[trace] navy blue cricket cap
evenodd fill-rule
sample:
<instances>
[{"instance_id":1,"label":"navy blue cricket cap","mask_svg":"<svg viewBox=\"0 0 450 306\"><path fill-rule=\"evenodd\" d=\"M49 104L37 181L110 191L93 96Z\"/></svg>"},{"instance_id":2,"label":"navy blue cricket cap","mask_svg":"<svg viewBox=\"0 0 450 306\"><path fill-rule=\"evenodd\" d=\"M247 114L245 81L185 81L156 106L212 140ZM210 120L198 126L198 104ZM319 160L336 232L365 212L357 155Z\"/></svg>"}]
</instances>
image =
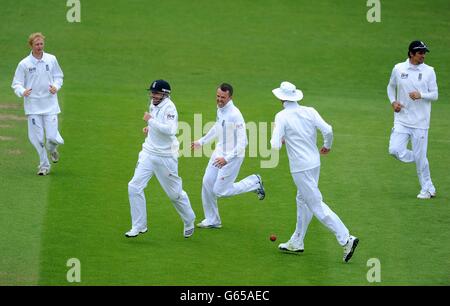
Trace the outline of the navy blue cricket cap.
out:
<instances>
[{"instance_id":1,"label":"navy blue cricket cap","mask_svg":"<svg viewBox=\"0 0 450 306\"><path fill-rule=\"evenodd\" d=\"M427 46L421 41L415 40L417 41L412 41L409 46L409 52L417 52L422 51L429 52L429 50Z\"/></svg>"},{"instance_id":2,"label":"navy blue cricket cap","mask_svg":"<svg viewBox=\"0 0 450 306\"><path fill-rule=\"evenodd\" d=\"M150 86L147 90L154 92L161 92L169 94L171 92L171 88L168 82L164 80L160 79L152 82Z\"/></svg>"}]
</instances>

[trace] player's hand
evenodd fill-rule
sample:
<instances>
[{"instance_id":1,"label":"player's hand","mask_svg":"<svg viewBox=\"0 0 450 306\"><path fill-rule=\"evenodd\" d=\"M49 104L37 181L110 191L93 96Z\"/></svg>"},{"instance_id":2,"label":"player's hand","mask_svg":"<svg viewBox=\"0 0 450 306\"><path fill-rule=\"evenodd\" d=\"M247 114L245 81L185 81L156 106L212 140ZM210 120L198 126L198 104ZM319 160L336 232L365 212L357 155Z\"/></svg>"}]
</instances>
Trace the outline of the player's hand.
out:
<instances>
[{"instance_id":1,"label":"player's hand","mask_svg":"<svg viewBox=\"0 0 450 306\"><path fill-rule=\"evenodd\" d=\"M51 94L56 94L57 90L57 88L55 86L51 85L49 85L49 90Z\"/></svg>"},{"instance_id":2,"label":"player's hand","mask_svg":"<svg viewBox=\"0 0 450 306\"><path fill-rule=\"evenodd\" d=\"M147 135L149 130L149 127L147 126L143 128L143 131L144 135Z\"/></svg>"},{"instance_id":3,"label":"player's hand","mask_svg":"<svg viewBox=\"0 0 450 306\"><path fill-rule=\"evenodd\" d=\"M221 168L227 164L227 162L223 157L219 157L217 158L216 158L213 164L215 166L220 169Z\"/></svg>"},{"instance_id":4,"label":"player's hand","mask_svg":"<svg viewBox=\"0 0 450 306\"><path fill-rule=\"evenodd\" d=\"M30 89L26 89L23 94L24 97L28 97L31 93L32 91L31 87Z\"/></svg>"},{"instance_id":5,"label":"player's hand","mask_svg":"<svg viewBox=\"0 0 450 306\"><path fill-rule=\"evenodd\" d=\"M323 147L320 149L320 154L324 155L328 154L331 150L331 149Z\"/></svg>"},{"instance_id":6,"label":"player's hand","mask_svg":"<svg viewBox=\"0 0 450 306\"><path fill-rule=\"evenodd\" d=\"M409 95L412 100L416 100L421 99L421 95L420 92L416 91L412 92L410 92Z\"/></svg>"},{"instance_id":7,"label":"player's hand","mask_svg":"<svg viewBox=\"0 0 450 306\"><path fill-rule=\"evenodd\" d=\"M199 149L201 146L200 142L196 141L195 141L191 143L191 148L192 150Z\"/></svg>"},{"instance_id":8,"label":"player's hand","mask_svg":"<svg viewBox=\"0 0 450 306\"><path fill-rule=\"evenodd\" d=\"M150 120L152 117L150 113L146 112L144 114L143 120L146 121Z\"/></svg>"},{"instance_id":9,"label":"player's hand","mask_svg":"<svg viewBox=\"0 0 450 306\"><path fill-rule=\"evenodd\" d=\"M392 106L395 112L400 112L401 110L401 109L405 106L400 103L401 102L396 101L392 103Z\"/></svg>"}]
</instances>

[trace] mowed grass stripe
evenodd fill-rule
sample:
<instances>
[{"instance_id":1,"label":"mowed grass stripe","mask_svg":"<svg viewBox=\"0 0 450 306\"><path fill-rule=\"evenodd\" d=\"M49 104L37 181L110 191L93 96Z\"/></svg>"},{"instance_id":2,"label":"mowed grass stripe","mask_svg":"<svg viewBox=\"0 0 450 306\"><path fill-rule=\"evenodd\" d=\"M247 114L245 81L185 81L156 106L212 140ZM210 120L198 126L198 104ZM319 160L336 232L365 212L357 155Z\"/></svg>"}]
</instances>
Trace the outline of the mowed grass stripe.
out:
<instances>
[{"instance_id":1,"label":"mowed grass stripe","mask_svg":"<svg viewBox=\"0 0 450 306\"><path fill-rule=\"evenodd\" d=\"M5 103L0 103L0 114L3 118L1 122L4 127L0 128L0 134L7 136L9 140L0 140L0 167L1 171L0 198L0 230L2 234L0 238L1 251L0 268L0 285L37 285L39 277L39 257L41 246L42 229L47 206L48 192L51 177L38 177L36 173L39 160L34 148L28 141L26 116L24 116L21 101L17 100L17 104Z\"/></svg>"}]
</instances>

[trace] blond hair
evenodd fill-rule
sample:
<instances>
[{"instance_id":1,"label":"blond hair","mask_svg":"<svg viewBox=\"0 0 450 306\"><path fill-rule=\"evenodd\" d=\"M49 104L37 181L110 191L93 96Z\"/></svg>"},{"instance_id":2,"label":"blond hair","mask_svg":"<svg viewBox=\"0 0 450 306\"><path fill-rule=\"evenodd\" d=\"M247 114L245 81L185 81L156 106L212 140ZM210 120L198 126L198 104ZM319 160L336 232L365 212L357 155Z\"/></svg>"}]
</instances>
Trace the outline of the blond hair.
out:
<instances>
[{"instance_id":1,"label":"blond hair","mask_svg":"<svg viewBox=\"0 0 450 306\"><path fill-rule=\"evenodd\" d=\"M31 47L33 45L33 41L37 38L43 38L41 39L45 40L45 36L40 32L38 32L30 34L29 39L28 37L28 42Z\"/></svg>"}]
</instances>

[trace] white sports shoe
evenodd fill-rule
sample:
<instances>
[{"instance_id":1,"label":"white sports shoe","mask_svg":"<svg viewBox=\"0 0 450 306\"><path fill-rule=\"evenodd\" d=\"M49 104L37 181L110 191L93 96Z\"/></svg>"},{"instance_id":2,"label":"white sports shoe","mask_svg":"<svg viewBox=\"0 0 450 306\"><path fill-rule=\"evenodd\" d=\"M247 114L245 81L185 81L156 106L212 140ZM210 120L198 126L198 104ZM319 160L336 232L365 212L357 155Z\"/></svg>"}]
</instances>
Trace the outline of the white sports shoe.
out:
<instances>
[{"instance_id":1,"label":"white sports shoe","mask_svg":"<svg viewBox=\"0 0 450 306\"><path fill-rule=\"evenodd\" d=\"M296 252L303 252L304 250L304 244L296 241L290 240L288 242L279 244L278 248L283 251Z\"/></svg>"},{"instance_id":2,"label":"white sports shoe","mask_svg":"<svg viewBox=\"0 0 450 306\"><path fill-rule=\"evenodd\" d=\"M209 224L204 221L206 220L203 220L203 221L197 224L196 226L199 228L212 228L217 229L222 228L222 226L219 222L219 224Z\"/></svg>"},{"instance_id":3,"label":"white sports shoe","mask_svg":"<svg viewBox=\"0 0 450 306\"><path fill-rule=\"evenodd\" d=\"M258 181L260 187L257 189L255 191L260 201L264 199L266 194L265 191L262 179L260 175L258 174L256 174L257 178L258 178L259 182Z\"/></svg>"},{"instance_id":4,"label":"white sports shoe","mask_svg":"<svg viewBox=\"0 0 450 306\"><path fill-rule=\"evenodd\" d=\"M359 242L359 238L350 235L350 236L346 244L346 245L343 246L344 251L343 260L344 262L348 262L351 258Z\"/></svg>"},{"instance_id":5,"label":"white sports shoe","mask_svg":"<svg viewBox=\"0 0 450 306\"><path fill-rule=\"evenodd\" d=\"M418 199L430 199L430 198L435 196L435 192L433 195L428 191L421 191L417 196Z\"/></svg>"},{"instance_id":6,"label":"white sports shoe","mask_svg":"<svg viewBox=\"0 0 450 306\"><path fill-rule=\"evenodd\" d=\"M38 170L37 174L41 176L45 176L49 174L50 170L49 168L45 167L40 167Z\"/></svg>"},{"instance_id":7,"label":"white sports shoe","mask_svg":"<svg viewBox=\"0 0 450 306\"><path fill-rule=\"evenodd\" d=\"M131 230L125 233L125 236L129 238L136 237L140 234L142 233L146 233L148 230L146 226L145 228L141 229L132 228Z\"/></svg>"},{"instance_id":8,"label":"white sports shoe","mask_svg":"<svg viewBox=\"0 0 450 306\"><path fill-rule=\"evenodd\" d=\"M190 223L189 225L185 225L184 228L184 237L187 238L191 237L193 235L195 227L194 229L194 222Z\"/></svg>"},{"instance_id":9,"label":"white sports shoe","mask_svg":"<svg viewBox=\"0 0 450 306\"><path fill-rule=\"evenodd\" d=\"M55 151L51 152L50 155L51 159L53 163L57 163L59 160L59 153L55 148Z\"/></svg>"}]
</instances>

